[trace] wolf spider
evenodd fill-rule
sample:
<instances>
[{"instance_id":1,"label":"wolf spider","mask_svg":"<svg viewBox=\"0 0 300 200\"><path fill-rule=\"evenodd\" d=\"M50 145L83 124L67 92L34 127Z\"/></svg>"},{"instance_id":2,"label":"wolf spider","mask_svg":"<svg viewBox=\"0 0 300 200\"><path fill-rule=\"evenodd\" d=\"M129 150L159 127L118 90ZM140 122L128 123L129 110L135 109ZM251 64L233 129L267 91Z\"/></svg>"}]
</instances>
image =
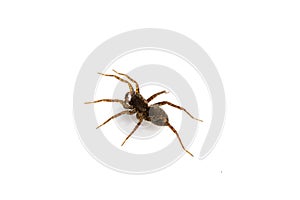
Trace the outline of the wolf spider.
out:
<instances>
[{"instance_id":1,"label":"wolf spider","mask_svg":"<svg viewBox=\"0 0 300 200\"><path fill-rule=\"evenodd\" d=\"M98 74L105 76L114 77L120 81L128 84L129 90L125 95L125 100L113 99L102 99L84 103L86 104L90 104L102 102L116 102L121 104L126 110L114 115L101 124L102 125L97 126L97 129L104 125L111 120L125 114L130 115L136 114L136 118L138 119L138 122L134 128L131 132L125 139L121 145L122 147L126 142L138 128L144 120L149 121L156 125L161 126L168 126L176 135L179 141L181 146L189 155L193 156L184 146L177 131L175 129L169 122L168 116L164 110L160 106L164 105L168 105L181 110L185 112L192 118L201 122L203 121L194 117L184 108L174 104L167 101L163 101L149 105L149 102L158 96L164 93L168 93L165 91L161 91L154 94L146 99L140 94L139 87L138 83L128 75L112 70L117 74L125 77L133 83L135 84L135 91L130 82L116 75L99 73Z\"/></svg>"}]
</instances>

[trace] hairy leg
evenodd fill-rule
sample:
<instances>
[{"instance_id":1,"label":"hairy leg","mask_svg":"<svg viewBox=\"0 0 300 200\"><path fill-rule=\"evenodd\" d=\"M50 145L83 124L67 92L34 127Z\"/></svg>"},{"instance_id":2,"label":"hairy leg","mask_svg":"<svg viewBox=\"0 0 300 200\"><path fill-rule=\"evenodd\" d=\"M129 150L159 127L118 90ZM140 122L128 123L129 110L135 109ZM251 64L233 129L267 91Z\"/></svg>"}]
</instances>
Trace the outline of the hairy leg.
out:
<instances>
[{"instance_id":1,"label":"hairy leg","mask_svg":"<svg viewBox=\"0 0 300 200\"><path fill-rule=\"evenodd\" d=\"M101 100L97 100L89 102L85 102L85 104L90 104L102 102L116 102L122 104L123 107L127 109L131 109L133 107L131 106L126 104L123 100L115 99L99 99Z\"/></svg>"},{"instance_id":2,"label":"hairy leg","mask_svg":"<svg viewBox=\"0 0 300 200\"><path fill-rule=\"evenodd\" d=\"M161 94L165 93L169 93L166 91L161 91L159 92L154 94L147 99L148 103L149 102Z\"/></svg>"},{"instance_id":3,"label":"hairy leg","mask_svg":"<svg viewBox=\"0 0 300 200\"><path fill-rule=\"evenodd\" d=\"M100 125L97 127L95 128L97 129L104 125L111 120L125 114L131 115L135 113L135 111L131 110L127 110L123 111L115 115L114 115L108 119Z\"/></svg>"},{"instance_id":4,"label":"hairy leg","mask_svg":"<svg viewBox=\"0 0 300 200\"><path fill-rule=\"evenodd\" d=\"M131 132L125 139L121 145L122 147L125 143L137 129L141 124L143 120L140 120Z\"/></svg>"},{"instance_id":5,"label":"hairy leg","mask_svg":"<svg viewBox=\"0 0 300 200\"><path fill-rule=\"evenodd\" d=\"M123 82L127 83L131 93L132 91L133 93L133 87L132 86L128 81L121 78L119 76L107 74L99 73L98 74L105 76L113 77L121 81L122 82Z\"/></svg>"},{"instance_id":6,"label":"hairy leg","mask_svg":"<svg viewBox=\"0 0 300 200\"><path fill-rule=\"evenodd\" d=\"M185 148L182 142L178 133L172 125L168 122L166 122L166 124L176 135L181 145L181 146L184 150L185 151L190 155L192 156L194 155L187 150Z\"/></svg>"},{"instance_id":7,"label":"hairy leg","mask_svg":"<svg viewBox=\"0 0 300 200\"><path fill-rule=\"evenodd\" d=\"M160 106L162 105L166 105L166 104L181 110L185 112L192 118L201 122L203 122L202 120L198 119L193 116L184 108L174 104L167 101L161 101L163 102L159 102L152 105L156 105Z\"/></svg>"},{"instance_id":8,"label":"hairy leg","mask_svg":"<svg viewBox=\"0 0 300 200\"><path fill-rule=\"evenodd\" d=\"M126 77L131 81L134 83L135 83L136 89L136 93L139 93L139 86L137 82L138 81L136 81L132 78L126 74L120 73L115 70L113 70L114 72L120 75L122 75Z\"/></svg>"}]
</instances>

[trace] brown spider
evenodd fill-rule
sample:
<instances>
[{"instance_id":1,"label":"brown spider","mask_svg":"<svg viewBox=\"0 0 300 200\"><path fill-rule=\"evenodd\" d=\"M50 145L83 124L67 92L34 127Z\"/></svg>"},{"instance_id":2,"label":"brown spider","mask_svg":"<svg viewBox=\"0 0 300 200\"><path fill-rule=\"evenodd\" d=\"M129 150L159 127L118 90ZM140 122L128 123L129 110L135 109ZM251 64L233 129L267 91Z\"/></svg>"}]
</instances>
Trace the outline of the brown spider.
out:
<instances>
[{"instance_id":1,"label":"brown spider","mask_svg":"<svg viewBox=\"0 0 300 200\"><path fill-rule=\"evenodd\" d=\"M125 139L121 145L122 146L131 136L137 129L141 124L143 120L149 121L156 125L161 126L168 126L176 135L180 143L182 148L189 154L193 156L188 150L186 150L180 138L178 133L175 129L169 122L168 116L163 109L158 106L169 105L185 112L192 118L201 122L203 121L194 117L184 108L171 103L167 101L160 102L150 105L148 105L150 101L157 97L159 94L167 93L166 91L162 91L154 94L147 99L143 98L139 91L139 86L137 82L133 79L127 75L113 70L113 71L119 75L125 76L126 78L134 83L136 88L134 92L133 87L129 81L123 79L116 75L98 73L99 75L114 77L122 82L127 83L130 91L126 93L124 100L114 99L102 99L84 103L89 104L101 102L117 102L121 104L126 110L114 115L108 119L103 123L96 128L99 128L104 125L111 120L125 114L131 115L136 113L136 118L139 120L137 124L131 132Z\"/></svg>"}]
</instances>

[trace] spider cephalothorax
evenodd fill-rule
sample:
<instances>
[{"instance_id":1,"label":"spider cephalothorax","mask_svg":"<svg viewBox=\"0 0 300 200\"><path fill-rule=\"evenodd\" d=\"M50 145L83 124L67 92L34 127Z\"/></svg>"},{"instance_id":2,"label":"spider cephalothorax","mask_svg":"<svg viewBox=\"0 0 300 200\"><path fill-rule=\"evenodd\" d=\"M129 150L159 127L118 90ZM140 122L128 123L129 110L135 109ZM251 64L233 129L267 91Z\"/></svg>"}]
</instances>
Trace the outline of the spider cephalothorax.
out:
<instances>
[{"instance_id":1,"label":"spider cephalothorax","mask_svg":"<svg viewBox=\"0 0 300 200\"><path fill-rule=\"evenodd\" d=\"M175 129L169 122L168 116L164 110L159 106L165 105L169 105L185 112L192 118L201 122L203 121L194 117L184 108L171 103L167 101L163 101L150 105L148 103L159 95L168 92L163 91L156 93L146 99L140 94L139 90L139 86L137 82L129 76L125 74L117 72L114 69L113 71L119 75L125 76L129 80L135 84L135 91L133 87L130 82L116 75L106 74L99 73L100 75L114 77L122 82L127 83L130 91L125 94L124 100L116 99L102 99L90 102L86 102L86 104L96 103L101 102L117 102L121 104L126 110L114 115L97 127L98 128L102 126L111 120L125 114L131 115L136 114L136 118L138 119L138 123L131 132L125 139L122 144L123 145L127 140L137 129L141 124L143 120L149 121L156 125L161 126L168 126L176 135L183 149L189 154L193 156L188 150L186 150L180 138L178 133Z\"/></svg>"}]
</instances>

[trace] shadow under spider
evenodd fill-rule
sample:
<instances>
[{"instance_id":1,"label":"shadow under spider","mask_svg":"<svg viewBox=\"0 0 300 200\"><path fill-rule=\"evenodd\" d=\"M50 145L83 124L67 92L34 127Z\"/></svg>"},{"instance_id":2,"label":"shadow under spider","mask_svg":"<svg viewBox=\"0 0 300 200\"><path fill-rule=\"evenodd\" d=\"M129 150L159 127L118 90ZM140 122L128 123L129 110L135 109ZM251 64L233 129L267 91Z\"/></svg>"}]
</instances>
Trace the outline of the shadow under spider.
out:
<instances>
[{"instance_id":1,"label":"shadow under spider","mask_svg":"<svg viewBox=\"0 0 300 200\"><path fill-rule=\"evenodd\" d=\"M138 122L134 128L131 132L125 139L121 145L122 147L126 142L138 128L144 120L149 121L154 124L158 126L167 126L171 129L178 139L182 148L190 155L193 156L184 146L178 133L175 129L169 122L168 116L164 110L160 106L164 105L168 105L183 111L188 114L191 118L196 120L202 122L202 120L198 119L193 116L184 108L167 101L163 101L150 105L148 103L158 96L162 94L167 93L166 91L161 91L154 94L146 99L140 94L139 87L138 83L136 81L126 74L120 73L114 70L113 71L118 75L98 73L99 74L105 76L113 77L117 79L122 82L127 83L129 90L125 95L124 100L116 99L102 99L84 103L86 104L90 104L102 102L116 102L121 104L126 110L112 116L104 122L97 127L97 129L104 125L113 119L123 115L131 115L136 114L136 118L138 119ZM128 80L126 80L117 75L125 76ZM135 84L135 91L132 85L129 81Z\"/></svg>"}]
</instances>

